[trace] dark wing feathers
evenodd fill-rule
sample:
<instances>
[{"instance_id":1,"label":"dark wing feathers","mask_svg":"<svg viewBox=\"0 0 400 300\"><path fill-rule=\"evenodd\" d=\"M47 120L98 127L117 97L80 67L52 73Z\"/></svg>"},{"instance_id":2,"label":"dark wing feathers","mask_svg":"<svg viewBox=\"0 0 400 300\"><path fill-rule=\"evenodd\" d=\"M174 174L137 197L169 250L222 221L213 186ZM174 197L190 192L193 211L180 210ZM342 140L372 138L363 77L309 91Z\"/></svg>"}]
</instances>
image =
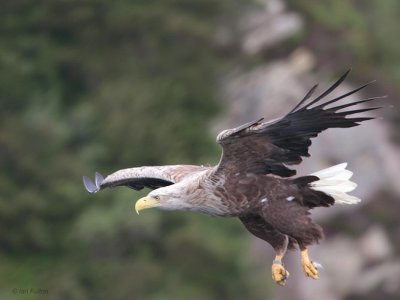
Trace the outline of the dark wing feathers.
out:
<instances>
[{"instance_id":1,"label":"dark wing feathers","mask_svg":"<svg viewBox=\"0 0 400 300\"><path fill-rule=\"evenodd\" d=\"M216 172L228 172L239 173L243 172L259 174L273 174L283 177L295 176L296 171L290 169L286 166L301 163L303 157L309 156L308 149L311 144L311 138L315 137L321 132L329 128L344 128L356 126L361 122L372 119L371 117L347 117L356 114L374 110L380 107L365 108L342 111L343 109L385 97L375 97L363 99L355 102L329 107L328 106L357 92L368 86L372 81L342 95L325 102L321 101L342 83L348 75L348 70L330 87L314 99L309 101L318 85L313 86L305 96L288 114L281 118L264 123L262 119L247 123L235 128L226 130L220 133L217 138L218 143L222 145L223 151L220 163L216 168ZM153 189L173 184L182 180L191 174L209 169L209 167L186 165L175 165L177 166L143 167L120 170L104 178L101 174L97 173L94 182L84 175L83 182L85 187L89 192L93 193L106 187L125 186L138 190L145 187Z\"/></svg>"},{"instance_id":2,"label":"dark wing feathers","mask_svg":"<svg viewBox=\"0 0 400 300\"><path fill-rule=\"evenodd\" d=\"M141 190L144 188L156 189L161 187L170 185L174 184L174 182L157 178L141 177L137 177L139 178L132 178L113 181L105 182L107 183L102 184L100 188L102 189L108 187L126 186L135 190Z\"/></svg>"},{"instance_id":3,"label":"dark wing feathers","mask_svg":"<svg viewBox=\"0 0 400 300\"><path fill-rule=\"evenodd\" d=\"M109 175L104 179L102 175L96 172L94 184L87 176L83 176L83 183L87 191L91 193L94 193L102 189L109 187L126 186L136 190L140 190L144 188L156 189L162 187L174 184L182 180L195 173L210 169L210 167L206 167L193 165L174 165L170 166L149 166L125 169L117 171Z\"/></svg>"},{"instance_id":4,"label":"dark wing feathers","mask_svg":"<svg viewBox=\"0 0 400 300\"><path fill-rule=\"evenodd\" d=\"M306 108L309 107L314 104L328 95L342 83L345 79L351 70L349 70L345 72L335 83L322 93L316 98L309 103L304 107L302 108ZM337 100L342 99L339 96ZM344 95L342 98L345 97Z\"/></svg>"},{"instance_id":5,"label":"dark wing feathers","mask_svg":"<svg viewBox=\"0 0 400 300\"><path fill-rule=\"evenodd\" d=\"M318 86L318 84L317 84L315 85L314 85L304 97L292 110L292 111L288 112L290 113L294 111L299 107L307 100L310 98Z\"/></svg>"},{"instance_id":6,"label":"dark wing feathers","mask_svg":"<svg viewBox=\"0 0 400 300\"><path fill-rule=\"evenodd\" d=\"M222 146L224 152L216 172L231 169L234 173L243 170L252 173L273 174L283 177L293 176L296 172L285 165L299 164L303 157L309 157L308 149L311 144L311 138L315 137L321 132L329 128L345 128L357 126L360 122L372 119L372 117L347 117L354 114L375 110L380 107L375 107L343 111L338 112L339 110L384 97L373 97L350 103L327 108L327 106L353 94L368 86L371 82L326 102L321 101L343 82L349 72L349 70L330 87L314 99L308 102L317 86L316 84L297 105L285 116L276 120L262 123L261 120L248 123L237 128L223 131L216 139Z\"/></svg>"}]
</instances>

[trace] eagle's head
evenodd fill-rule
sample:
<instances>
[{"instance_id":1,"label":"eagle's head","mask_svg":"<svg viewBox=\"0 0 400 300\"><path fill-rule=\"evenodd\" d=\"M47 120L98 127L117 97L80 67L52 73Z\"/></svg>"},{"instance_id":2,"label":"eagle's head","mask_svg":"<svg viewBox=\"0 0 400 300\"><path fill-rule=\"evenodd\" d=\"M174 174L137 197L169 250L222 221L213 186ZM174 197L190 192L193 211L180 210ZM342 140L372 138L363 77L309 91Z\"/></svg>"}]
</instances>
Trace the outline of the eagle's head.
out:
<instances>
[{"instance_id":1,"label":"eagle's head","mask_svg":"<svg viewBox=\"0 0 400 300\"><path fill-rule=\"evenodd\" d=\"M182 187L177 184L176 184L156 189L151 192L146 196L138 200L135 205L135 209L138 214L142 210L155 207L165 210L186 210L191 209L189 205L185 200L185 193Z\"/></svg>"}]
</instances>

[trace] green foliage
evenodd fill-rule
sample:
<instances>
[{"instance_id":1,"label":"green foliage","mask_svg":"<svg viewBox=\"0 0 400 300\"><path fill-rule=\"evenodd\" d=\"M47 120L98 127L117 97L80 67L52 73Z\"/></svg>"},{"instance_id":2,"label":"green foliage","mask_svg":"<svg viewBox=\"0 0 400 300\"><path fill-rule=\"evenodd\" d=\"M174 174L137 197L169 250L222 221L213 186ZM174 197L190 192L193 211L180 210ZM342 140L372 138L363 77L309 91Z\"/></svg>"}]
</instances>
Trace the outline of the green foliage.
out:
<instances>
[{"instance_id":1,"label":"green foliage","mask_svg":"<svg viewBox=\"0 0 400 300\"><path fill-rule=\"evenodd\" d=\"M331 63L337 65L337 60L342 59L353 67L355 72L361 77L366 74L377 74L381 78L390 83L400 82L400 59L398 54L400 50L400 43L394 41L400 34L400 28L398 24L398 18L400 11L400 2L396 0L380 1L368 0L364 1L330 0L326 1L308 0L288 0L290 7L303 14L307 20L306 35L318 57L330 57ZM338 64L342 68L343 64Z\"/></svg>"},{"instance_id":2,"label":"green foliage","mask_svg":"<svg viewBox=\"0 0 400 300\"><path fill-rule=\"evenodd\" d=\"M246 240L244 230L236 220L223 220L191 214L147 212L138 218L131 207L140 194L133 191L120 189L102 192L94 197L82 189L81 176L97 170L106 173L129 166L183 163L197 163L218 160L219 152L213 138L208 133L208 123L219 110L215 96L215 81L217 72L234 58L221 54L214 44L215 27L220 19L233 17L236 10L233 2L204 0L134 1L8 1L3 3L0 12L2 39L0 46L0 126L0 271L0 295L10 298L11 288L48 288L51 299L179 299L195 298L200 299L245 299L257 298L261 289L249 270L252 265L246 254ZM25 299L35 299L40 296L24 295Z\"/></svg>"}]
</instances>

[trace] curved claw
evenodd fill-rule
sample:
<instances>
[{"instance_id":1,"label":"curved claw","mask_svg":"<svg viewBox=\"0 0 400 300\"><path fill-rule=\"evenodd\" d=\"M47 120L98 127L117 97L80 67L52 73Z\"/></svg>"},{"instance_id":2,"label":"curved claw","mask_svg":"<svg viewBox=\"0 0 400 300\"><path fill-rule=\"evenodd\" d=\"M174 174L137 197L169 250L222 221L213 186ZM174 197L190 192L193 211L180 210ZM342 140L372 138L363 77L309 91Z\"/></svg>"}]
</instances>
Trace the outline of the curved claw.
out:
<instances>
[{"instance_id":1,"label":"curved claw","mask_svg":"<svg viewBox=\"0 0 400 300\"><path fill-rule=\"evenodd\" d=\"M318 276L317 265L314 265L314 264L309 258L307 249L305 249L301 251L301 262L304 274L308 277L312 278L313 279L318 279Z\"/></svg>"},{"instance_id":2,"label":"curved claw","mask_svg":"<svg viewBox=\"0 0 400 300\"><path fill-rule=\"evenodd\" d=\"M90 193L96 193L99 189L93 182L91 179L86 176L83 176L83 184L86 190Z\"/></svg>"},{"instance_id":3,"label":"curved claw","mask_svg":"<svg viewBox=\"0 0 400 300\"><path fill-rule=\"evenodd\" d=\"M323 265L322 265L319 263L315 261L312 262L312 263L316 269L324 269Z\"/></svg>"},{"instance_id":4,"label":"curved claw","mask_svg":"<svg viewBox=\"0 0 400 300\"><path fill-rule=\"evenodd\" d=\"M272 267L272 278L275 283L281 286L283 286L286 284L286 280L289 276L290 275L288 271L280 264L273 264Z\"/></svg>"},{"instance_id":5,"label":"curved claw","mask_svg":"<svg viewBox=\"0 0 400 300\"><path fill-rule=\"evenodd\" d=\"M306 276L316 280L317 278L318 280L318 272L316 268L315 267L312 262L307 262L303 264L303 271Z\"/></svg>"},{"instance_id":6,"label":"curved claw","mask_svg":"<svg viewBox=\"0 0 400 300\"><path fill-rule=\"evenodd\" d=\"M100 173L96 172L95 175L95 184L98 190L100 189L101 185L101 184L104 180L104 178Z\"/></svg>"}]
</instances>

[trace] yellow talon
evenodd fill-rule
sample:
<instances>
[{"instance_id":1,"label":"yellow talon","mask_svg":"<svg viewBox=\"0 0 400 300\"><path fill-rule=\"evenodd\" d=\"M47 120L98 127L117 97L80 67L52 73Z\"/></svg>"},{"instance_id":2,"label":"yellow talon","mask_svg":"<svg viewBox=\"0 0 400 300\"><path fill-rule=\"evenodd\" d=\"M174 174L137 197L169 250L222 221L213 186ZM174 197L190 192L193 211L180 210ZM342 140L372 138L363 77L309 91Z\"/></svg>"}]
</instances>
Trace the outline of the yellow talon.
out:
<instances>
[{"instance_id":1,"label":"yellow talon","mask_svg":"<svg viewBox=\"0 0 400 300\"><path fill-rule=\"evenodd\" d=\"M301 262L303 270L303 271L307 277L310 277L314 279L318 279L318 272L317 270L308 256L308 252L307 249L301 251Z\"/></svg>"},{"instance_id":2,"label":"yellow talon","mask_svg":"<svg viewBox=\"0 0 400 300\"><path fill-rule=\"evenodd\" d=\"M286 280L289 276L290 275L288 271L284 268L282 264L278 263L273 263L272 266L272 278L275 283L279 285L284 286L286 282Z\"/></svg>"}]
</instances>

